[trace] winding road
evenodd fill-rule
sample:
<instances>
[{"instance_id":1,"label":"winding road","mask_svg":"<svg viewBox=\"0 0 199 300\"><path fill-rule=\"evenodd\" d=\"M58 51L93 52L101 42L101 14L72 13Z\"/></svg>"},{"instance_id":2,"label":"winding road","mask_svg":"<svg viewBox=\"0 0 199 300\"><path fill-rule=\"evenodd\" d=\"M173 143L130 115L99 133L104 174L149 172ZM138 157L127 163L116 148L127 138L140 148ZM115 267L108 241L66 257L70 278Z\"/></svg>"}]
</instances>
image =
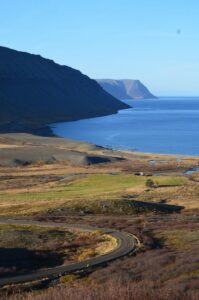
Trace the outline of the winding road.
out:
<instances>
[{"instance_id":1,"label":"winding road","mask_svg":"<svg viewBox=\"0 0 199 300\"><path fill-rule=\"evenodd\" d=\"M54 279L59 277L63 275L72 273L90 268L99 266L116 259L127 255L136 251L137 244L139 245L138 239L134 236L125 232L109 229L104 228L92 227L87 225L77 224L68 224L51 222L29 221L20 220L4 219L0 219L0 224L25 225L32 225L46 227L54 227L67 229L71 230L88 231L93 231L100 230L102 233L110 235L117 239L117 247L111 251L103 255L97 256L86 260L81 262L74 263L67 265L63 265L51 268L42 269L29 273L23 273L25 274L10 277L0 278L0 287L7 285L28 282L45 279Z\"/></svg>"}]
</instances>

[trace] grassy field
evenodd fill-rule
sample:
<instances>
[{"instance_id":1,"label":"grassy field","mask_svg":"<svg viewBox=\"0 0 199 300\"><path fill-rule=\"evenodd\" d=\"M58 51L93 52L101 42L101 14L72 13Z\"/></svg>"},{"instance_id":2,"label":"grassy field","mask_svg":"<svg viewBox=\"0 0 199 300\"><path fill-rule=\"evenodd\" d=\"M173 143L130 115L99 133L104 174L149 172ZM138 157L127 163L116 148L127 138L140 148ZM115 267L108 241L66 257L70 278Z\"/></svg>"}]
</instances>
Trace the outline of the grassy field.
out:
<instances>
[{"instance_id":1,"label":"grassy field","mask_svg":"<svg viewBox=\"0 0 199 300\"><path fill-rule=\"evenodd\" d=\"M0 193L0 215L19 214L27 214L36 213L49 210L50 209L62 207L68 207L82 205L86 205L89 201L96 202L95 204L99 201L104 200L108 201L113 199L120 200L123 195L127 195L133 191L136 196L139 196L140 191L145 190L147 177L124 174L115 175L105 174L97 174L93 175L86 175L78 179L73 180L66 183L58 181L48 184L50 182L44 183L42 187L33 185L32 187L26 188L26 191L22 192L15 187L7 191L5 190ZM160 187L160 189L164 187L171 187L169 188L185 186L188 184L188 180L182 177L160 176L155 179Z\"/></svg>"},{"instance_id":2,"label":"grassy field","mask_svg":"<svg viewBox=\"0 0 199 300\"><path fill-rule=\"evenodd\" d=\"M11 299L66 300L94 299L101 300L107 299L166 300L194 300L199 299L199 254L198 240L199 236L199 171L189 175L183 175L185 170L198 166L198 157L183 157L122 151L114 151L76 142L67 142L60 139L46 139L22 135L18 141L16 151L22 155L25 147L32 147L34 152L44 146L47 156L49 147L56 152L57 148L67 151L72 150L82 151L94 155L116 156L124 159L120 161L93 165L77 165L67 161L50 163L38 160L28 165L6 166L0 166L0 215L38 220L68 223L80 223L109 228L123 230L138 237L141 243L141 248L136 255L123 258L109 264L104 268L100 268L88 274L78 275L72 275L61 278L58 288L52 287L42 293L38 292L32 293L26 297L23 293L15 296L11 295ZM115 246L113 242L100 235L77 234L66 231L47 228L11 226L0 226L0 258L2 266L7 261L11 265L5 265L1 272L17 272L33 269L33 264L38 268L80 260L105 252ZM144 210L147 204L157 205L173 205L185 207L180 211L161 211L153 208ZM14 147L12 137L7 140L2 139L2 152L7 155L8 144ZM23 254L26 264L21 266L16 263ZM131 204L142 201L141 209L137 209ZM145 185L149 178L155 183L151 186ZM13 257L13 249L17 249L18 257ZM22 291L31 288L21 286ZM151 160L156 162L151 165ZM5 254L10 256L5 259Z\"/></svg>"}]
</instances>

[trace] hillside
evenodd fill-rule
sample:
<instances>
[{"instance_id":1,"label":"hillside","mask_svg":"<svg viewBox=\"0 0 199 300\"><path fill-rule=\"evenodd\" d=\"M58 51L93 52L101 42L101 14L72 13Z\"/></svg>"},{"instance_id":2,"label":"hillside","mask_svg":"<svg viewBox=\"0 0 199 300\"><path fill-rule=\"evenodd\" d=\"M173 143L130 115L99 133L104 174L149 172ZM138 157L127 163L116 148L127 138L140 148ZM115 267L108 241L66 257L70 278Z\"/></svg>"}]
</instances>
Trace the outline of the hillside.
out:
<instances>
[{"instance_id":1,"label":"hillside","mask_svg":"<svg viewBox=\"0 0 199 300\"><path fill-rule=\"evenodd\" d=\"M8 131L32 131L33 128L37 128L53 122L68 120L74 120L112 114L118 111L129 107L116 99L106 92L93 80L76 70L66 66L62 66L49 59L42 58L41 56L13 50L5 47L0 47L0 130L5 132Z\"/></svg>"},{"instance_id":2,"label":"hillside","mask_svg":"<svg viewBox=\"0 0 199 300\"><path fill-rule=\"evenodd\" d=\"M156 98L155 96L151 94L147 87L142 84L139 80L122 80L102 79L98 79L97 81L106 92L119 99L139 99Z\"/></svg>"}]
</instances>

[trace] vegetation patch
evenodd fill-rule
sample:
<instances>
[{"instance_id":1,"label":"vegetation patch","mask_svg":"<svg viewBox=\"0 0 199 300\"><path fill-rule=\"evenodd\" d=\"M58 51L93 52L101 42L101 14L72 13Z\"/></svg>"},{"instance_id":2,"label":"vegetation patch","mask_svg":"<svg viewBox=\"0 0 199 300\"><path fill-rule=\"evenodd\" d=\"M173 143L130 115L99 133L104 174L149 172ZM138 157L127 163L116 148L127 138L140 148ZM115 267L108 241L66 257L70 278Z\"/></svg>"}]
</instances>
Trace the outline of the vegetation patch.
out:
<instances>
[{"instance_id":1,"label":"vegetation patch","mask_svg":"<svg viewBox=\"0 0 199 300\"><path fill-rule=\"evenodd\" d=\"M111 251L115 246L110 236L104 235L99 231L93 232L81 232L77 231L73 232L61 229L43 228L44 227L34 226L0 225L0 277L2 277L10 275L47 267L52 267L77 261L81 261L88 258L101 254L106 253L107 249ZM105 247L102 249L102 245Z\"/></svg>"},{"instance_id":2,"label":"vegetation patch","mask_svg":"<svg viewBox=\"0 0 199 300\"><path fill-rule=\"evenodd\" d=\"M61 276L59 280L61 284L68 284L73 285L79 277L78 275L72 274L67 274L62 276Z\"/></svg>"},{"instance_id":3,"label":"vegetation patch","mask_svg":"<svg viewBox=\"0 0 199 300\"><path fill-rule=\"evenodd\" d=\"M37 191L29 189L29 191L24 192L18 191L12 192L0 192L0 199L1 203L0 206L1 210L0 215L25 214L37 213L58 207L74 207L74 210L83 205L81 204L92 200L92 206L95 206L95 200L110 200L128 193L128 189L133 188L136 195L136 189L139 194L139 188L145 189L146 177L142 176L127 175L123 174L117 175L99 174L97 175L91 175L80 178L67 183L59 182L53 185L51 185L44 190ZM165 186L182 186L186 185L188 180L182 177L177 177L161 176L157 178L158 185ZM94 212L98 210L97 208L99 205L96 201L96 208L93 209ZM115 204L119 203L119 207L122 202L115 202ZM123 206L127 206L125 202Z\"/></svg>"},{"instance_id":4,"label":"vegetation patch","mask_svg":"<svg viewBox=\"0 0 199 300\"><path fill-rule=\"evenodd\" d=\"M179 249L180 248L188 249L194 245L198 245L199 241L199 229L190 230L188 229L176 229L172 230L166 230L162 231L157 235L163 240L164 240L165 245Z\"/></svg>"}]
</instances>

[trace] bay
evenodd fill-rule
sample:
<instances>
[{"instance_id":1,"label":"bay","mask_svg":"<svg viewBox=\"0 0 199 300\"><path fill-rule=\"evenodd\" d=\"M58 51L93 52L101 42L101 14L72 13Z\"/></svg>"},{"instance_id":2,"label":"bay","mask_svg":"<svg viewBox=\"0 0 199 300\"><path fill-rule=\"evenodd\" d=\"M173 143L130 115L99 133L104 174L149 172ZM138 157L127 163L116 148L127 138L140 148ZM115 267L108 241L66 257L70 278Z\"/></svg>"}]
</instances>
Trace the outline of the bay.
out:
<instances>
[{"instance_id":1,"label":"bay","mask_svg":"<svg viewBox=\"0 0 199 300\"><path fill-rule=\"evenodd\" d=\"M199 97L163 97L158 99L132 100L125 100L124 102L129 104L131 108L120 111L116 114L107 116L81 120L77 121L57 123L51 125L54 133L59 136L87 142L114 149L121 149L144 152L172 154L195 155L199 155Z\"/></svg>"}]
</instances>

